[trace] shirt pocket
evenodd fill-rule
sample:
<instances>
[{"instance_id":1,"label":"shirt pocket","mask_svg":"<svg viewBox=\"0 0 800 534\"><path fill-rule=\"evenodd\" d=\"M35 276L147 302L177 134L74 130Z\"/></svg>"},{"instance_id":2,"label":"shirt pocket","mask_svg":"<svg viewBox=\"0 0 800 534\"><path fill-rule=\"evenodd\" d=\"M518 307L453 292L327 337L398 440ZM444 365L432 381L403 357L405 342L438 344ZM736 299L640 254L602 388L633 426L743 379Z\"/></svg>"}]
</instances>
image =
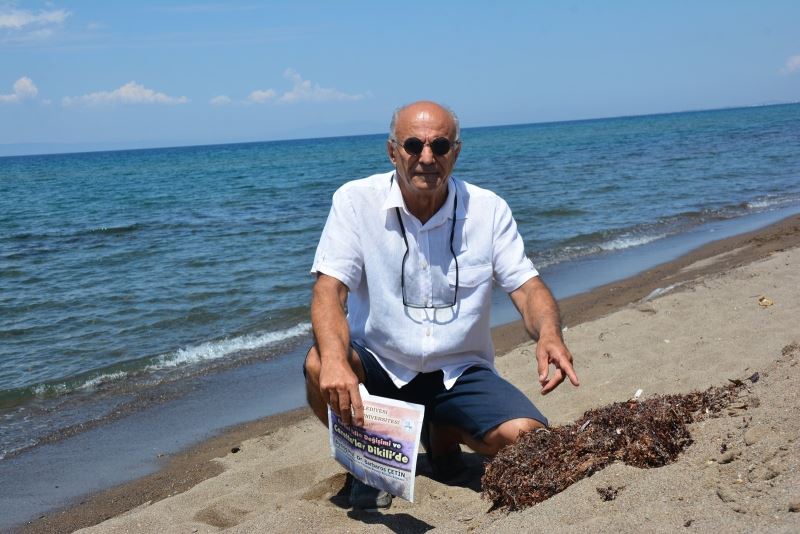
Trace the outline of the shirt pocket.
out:
<instances>
[{"instance_id":1,"label":"shirt pocket","mask_svg":"<svg viewBox=\"0 0 800 534\"><path fill-rule=\"evenodd\" d=\"M459 266L458 271L458 285L459 289L464 288L473 289L478 287L487 282L490 282L493 273L492 264L486 264L482 265L468 266L463 267ZM450 286L455 287L456 283L456 270L454 266L448 273L448 282Z\"/></svg>"}]
</instances>

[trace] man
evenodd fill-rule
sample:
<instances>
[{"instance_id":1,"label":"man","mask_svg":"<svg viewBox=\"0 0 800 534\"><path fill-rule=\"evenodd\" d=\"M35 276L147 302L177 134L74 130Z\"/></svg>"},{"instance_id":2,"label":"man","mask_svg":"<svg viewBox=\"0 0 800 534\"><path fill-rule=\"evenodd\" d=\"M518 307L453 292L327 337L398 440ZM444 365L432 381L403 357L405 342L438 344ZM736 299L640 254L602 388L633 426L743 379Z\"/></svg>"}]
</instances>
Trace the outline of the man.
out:
<instances>
[{"instance_id":1,"label":"man","mask_svg":"<svg viewBox=\"0 0 800 534\"><path fill-rule=\"evenodd\" d=\"M493 193L450 177L461 149L458 120L452 112L435 103L424 101L410 104L394 112L386 151L396 170L344 184L334 195L331 211L321 237L312 269L317 276L312 298L311 313L315 343L308 353L304 367L309 405L322 422L327 424L327 405L347 424L363 425L363 408L357 385L362 382L370 393L426 405L426 422L422 440L435 478L448 479L461 470L460 443L488 457L517 440L520 433L545 426L547 421L528 398L494 371L489 315L493 280L509 294L532 337L538 341L536 355L541 392L546 395L568 377L573 386L578 384L570 353L563 341L557 304L528 258L507 204ZM388 506L392 497L355 481L351 491L351 505L366 508Z\"/></svg>"}]
</instances>

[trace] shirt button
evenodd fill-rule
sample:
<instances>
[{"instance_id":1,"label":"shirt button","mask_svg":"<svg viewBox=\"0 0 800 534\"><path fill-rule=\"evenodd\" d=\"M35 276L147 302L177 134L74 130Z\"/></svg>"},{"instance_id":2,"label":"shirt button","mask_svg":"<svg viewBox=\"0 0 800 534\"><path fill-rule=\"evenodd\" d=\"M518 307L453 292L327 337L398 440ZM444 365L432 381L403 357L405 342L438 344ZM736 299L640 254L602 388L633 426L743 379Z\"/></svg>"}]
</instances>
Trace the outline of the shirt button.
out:
<instances>
[{"instance_id":1,"label":"shirt button","mask_svg":"<svg viewBox=\"0 0 800 534\"><path fill-rule=\"evenodd\" d=\"M426 330L426 336L430 337L432 334L432 330L429 326Z\"/></svg>"},{"instance_id":2,"label":"shirt button","mask_svg":"<svg viewBox=\"0 0 800 534\"><path fill-rule=\"evenodd\" d=\"M422 261L420 264L420 266L423 270L426 269L427 269L428 265L426 261Z\"/></svg>"}]
</instances>

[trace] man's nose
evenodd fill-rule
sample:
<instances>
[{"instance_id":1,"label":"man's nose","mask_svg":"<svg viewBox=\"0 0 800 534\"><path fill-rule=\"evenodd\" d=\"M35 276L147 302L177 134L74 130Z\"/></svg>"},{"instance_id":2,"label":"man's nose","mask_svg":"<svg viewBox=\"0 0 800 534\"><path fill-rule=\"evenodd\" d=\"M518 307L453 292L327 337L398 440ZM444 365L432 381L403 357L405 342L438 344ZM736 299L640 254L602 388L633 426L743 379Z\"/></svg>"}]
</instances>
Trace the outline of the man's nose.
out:
<instances>
[{"instance_id":1,"label":"man's nose","mask_svg":"<svg viewBox=\"0 0 800 534\"><path fill-rule=\"evenodd\" d=\"M421 164L427 165L431 165L435 163L435 158L429 143L426 143L423 147L419 160Z\"/></svg>"}]
</instances>

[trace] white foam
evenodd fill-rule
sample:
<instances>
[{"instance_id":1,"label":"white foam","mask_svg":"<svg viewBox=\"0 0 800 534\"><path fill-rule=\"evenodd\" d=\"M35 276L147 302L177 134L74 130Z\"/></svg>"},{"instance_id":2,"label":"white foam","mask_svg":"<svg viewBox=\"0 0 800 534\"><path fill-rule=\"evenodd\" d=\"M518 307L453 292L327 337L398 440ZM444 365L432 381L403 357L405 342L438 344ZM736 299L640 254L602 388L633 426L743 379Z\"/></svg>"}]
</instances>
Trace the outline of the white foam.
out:
<instances>
[{"instance_id":1,"label":"white foam","mask_svg":"<svg viewBox=\"0 0 800 534\"><path fill-rule=\"evenodd\" d=\"M777 199L773 200L763 200L748 202L746 204L747 209L761 209L766 208L779 203Z\"/></svg>"},{"instance_id":2,"label":"white foam","mask_svg":"<svg viewBox=\"0 0 800 534\"><path fill-rule=\"evenodd\" d=\"M311 328L311 323L301 323L290 328L280 331L254 335L250 334L233 338L228 338L179 349L171 353L163 355L154 364L147 366L146 370L155 370L178 367L182 365L219 359L236 352L261 348L292 338L307 334Z\"/></svg>"},{"instance_id":3,"label":"white foam","mask_svg":"<svg viewBox=\"0 0 800 534\"><path fill-rule=\"evenodd\" d=\"M653 235L620 237L610 241L600 244L599 248L606 251L620 250L642 245L646 244L659 239L666 237L666 234L659 234L657 235Z\"/></svg>"},{"instance_id":4,"label":"white foam","mask_svg":"<svg viewBox=\"0 0 800 534\"><path fill-rule=\"evenodd\" d=\"M103 383L118 380L126 377L127 373L123 371L118 371L113 373L105 374L100 375L88 380L84 383L79 386L78 389L85 390L92 389L97 386Z\"/></svg>"},{"instance_id":5,"label":"white foam","mask_svg":"<svg viewBox=\"0 0 800 534\"><path fill-rule=\"evenodd\" d=\"M87 380L83 383L71 388L67 383L45 384L40 384L33 387L32 391L35 396L42 397L50 395L60 396L69 392L79 390L91 390L101 384L122 379L128 376L128 372L118 371L112 373L102 374Z\"/></svg>"}]
</instances>

